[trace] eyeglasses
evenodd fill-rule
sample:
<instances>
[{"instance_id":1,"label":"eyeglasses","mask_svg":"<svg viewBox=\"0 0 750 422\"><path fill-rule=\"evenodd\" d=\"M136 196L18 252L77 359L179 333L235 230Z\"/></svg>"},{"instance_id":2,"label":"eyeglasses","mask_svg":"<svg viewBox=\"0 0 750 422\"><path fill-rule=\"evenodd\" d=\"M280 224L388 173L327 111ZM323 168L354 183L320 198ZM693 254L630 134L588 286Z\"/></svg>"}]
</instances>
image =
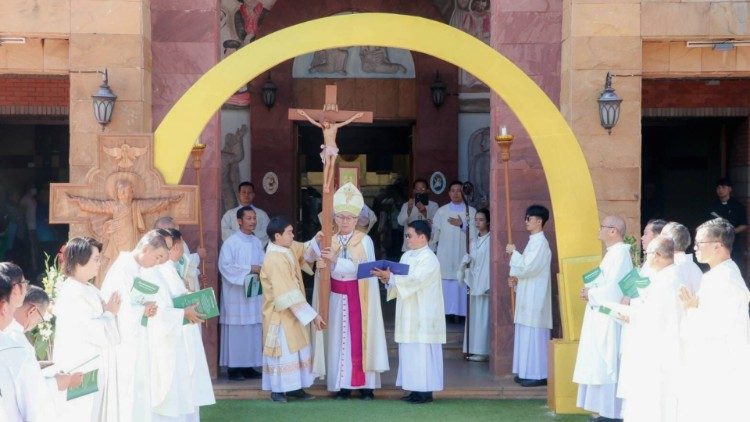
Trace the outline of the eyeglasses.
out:
<instances>
[{"instance_id":1,"label":"eyeglasses","mask_svg":"<svg viewBox=\"0 0 750 422\"><path fill-rule=\"evenodd\" d=\"M34 310L36 311L39 316L41 320L41 321L45 321L45 317L44 316L39 309L35 306L34 305Z\"/></svg>"},{"instance_id":2,"label":"eyeglasses","mask_svg":"<svg viewBox=\"0 0 750 422\"><path fill-rule=\"evenodd\" d=\"M615 229L617 227L612 226L600 225L600 229L601 228Z\"/></svg>"},{"instance_id":3,"label":"eyeglasses","mask_svg":"<svg viewBox=\"0 0 750 422\"><path fill-rule=\"evenodd\" d=\"M352 221L356 219L356 217L350 216L336 215L335 218L341 221Z\"/></svg>"},{"instance_id":4,"label":"eyeglasses","mask_svg":"<svg viewBox=\"0 0 750 422\"><path fill-rule=\"evenodd\" d=\"M697 241L696 240L695 245L696 248L700 246L700 245L712 243L719 243L719 241Z\"/></svg>"}]
</instances>

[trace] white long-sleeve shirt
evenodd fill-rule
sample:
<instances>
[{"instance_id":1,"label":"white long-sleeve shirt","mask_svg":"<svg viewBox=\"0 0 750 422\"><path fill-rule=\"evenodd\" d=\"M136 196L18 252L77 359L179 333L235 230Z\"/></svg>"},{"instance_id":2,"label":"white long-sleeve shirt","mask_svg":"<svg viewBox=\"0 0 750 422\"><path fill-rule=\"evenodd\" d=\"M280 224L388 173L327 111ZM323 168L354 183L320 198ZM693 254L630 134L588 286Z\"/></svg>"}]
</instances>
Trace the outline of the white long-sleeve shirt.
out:
<instances>
[{"instance_id":1,"label":"white long-sleeve shirt","mask_svg":"<svg viewBox=\"0 0 750 422\"><path fill-rule=\"evenodd\" d=\"M539 232L530 236L529 241L522 253L514 251L510 259L510 275L518 278L515 314L513 322L530 327L552 329L551 294L551 251L547 240L543 232Z\"/></svg>"}]
</instances>

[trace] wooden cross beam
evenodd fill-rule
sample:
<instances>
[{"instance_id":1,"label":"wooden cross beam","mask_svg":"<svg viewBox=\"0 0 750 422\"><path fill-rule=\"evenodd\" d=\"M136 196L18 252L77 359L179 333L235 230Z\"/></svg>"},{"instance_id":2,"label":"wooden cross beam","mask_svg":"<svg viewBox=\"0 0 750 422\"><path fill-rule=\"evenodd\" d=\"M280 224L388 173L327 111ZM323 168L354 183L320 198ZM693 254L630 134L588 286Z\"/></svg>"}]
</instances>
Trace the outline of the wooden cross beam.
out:
<instances>
[{"instance_id":1,"label":"wooden cross beam","mask_svg":"<svg viewBox=\"0 0 750 422\"><path fill-rule=\"evenodd\" d=\"M333 85L325 85L325 101L322 109L315 110L290 108L288 114L288 119L294 121L303 121L316 120L321 127L326 122L337 126L332 129L323 126L324 140L329 136L334 137L328 141L334 142L338 126L352 122L367 123L373 123L373 112L339 110L337 102L337 87ZM323 248L330 248L333 234L333 198L334 190L331 185L326 186L325 170L324 172L324 187L322 208L322 216ZM327 323L328 317L330 286L330 270L332 263L328 262L327 268L319 269L319 296L318 301L319 307L318 312ZM335 172L335 162L327 171ZM361 113L359 117L354 116ZM302 113L310 117L305 117Z\"/></svg>"}]
</instances>

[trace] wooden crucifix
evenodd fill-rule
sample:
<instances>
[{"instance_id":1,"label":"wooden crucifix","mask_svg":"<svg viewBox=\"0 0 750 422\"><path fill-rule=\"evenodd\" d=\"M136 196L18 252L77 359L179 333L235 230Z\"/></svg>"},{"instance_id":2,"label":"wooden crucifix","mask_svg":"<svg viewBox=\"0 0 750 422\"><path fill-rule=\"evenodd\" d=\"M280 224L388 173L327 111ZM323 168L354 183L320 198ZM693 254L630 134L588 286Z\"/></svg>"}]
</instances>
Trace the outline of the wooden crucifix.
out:
<instances>
[{"instance_id":1,"label":"wooden crucifix","mask_svg":"<svg viewBox=\"0 0 750 422\"><path fill-rule=\"evenodd\" d=\"M322 110L302 109L290 108L288 114L289 120L298 121L308 121L323 130L324 143L321 147L322 151L320 155L324 165L323 184L323 204L322 216L323 248L330 248L332 237L333 207L334 179L338 149L336 142L336 135L339 128L353 122L366 123L373 123L373 112L339 110L337 102L337 87L333 85L325 85L325 100ZM328 306L330 290L330 271L331 263L329 262L327 267L319 270L319 313L324 320L328 322Z\"/></svg>"}]
</instances>

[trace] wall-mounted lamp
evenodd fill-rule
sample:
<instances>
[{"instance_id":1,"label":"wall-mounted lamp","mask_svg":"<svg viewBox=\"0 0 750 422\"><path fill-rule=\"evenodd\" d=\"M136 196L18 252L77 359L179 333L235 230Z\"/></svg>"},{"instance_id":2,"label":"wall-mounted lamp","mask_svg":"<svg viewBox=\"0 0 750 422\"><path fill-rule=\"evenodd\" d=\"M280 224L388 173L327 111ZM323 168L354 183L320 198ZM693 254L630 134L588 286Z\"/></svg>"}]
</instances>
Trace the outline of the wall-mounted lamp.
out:
<instances>
[{"instance_id":1,"label":"wall-mounted lamp","mask_svg":"<svg viewBox=\"0 0 750 422\"><path fill-rule=\"evenodd\" d=\"M620 106L622 99L617 95L612 87L612 73L608 71L605 81L604 89L598 98L600 121L601 125L611 134L611 130L618 123L620 112Z\"/></svg>"},{"instance_id":2,"label":"wall-mounted lamp","mask_svg":"<svg viewBox=\"0 0 750 422\"><path fill-rule=\"evenodd\" d=\"M445 100L446 93L447 89L447 85L444 83L440 77L439 72L436 72L436 77L433 83L430 85L431 97L433 103L437 108L441 107Z\"/></svg>"},{"instance_id":3,"label":"wall-mounted lamp","mask_svg":"<svg viewBox=\"0 0 750 422\"><path fill-rule=\"evenodd\" d=\"M277 87L272 81L270 72L269 72L267 81L264 84L262 88L261 93L263 103L266 107L270 109L275 104Z\"/></svg>"},{"instance_id":4,"label":"wall-mounted lamp","mask_svg":"<svg viewBox=\"0 0 750 422\"><path fill-rule=\"evenodd\" d=\"M92 95L94 115L97 121L102 127L102 131L104 131L105 126L110 123L115 103L117 96L113 93L108 84L108 70L106 69L103 71L96 72L102 74L102 83L96 93Z\"/></svg>"}]
</instances>

